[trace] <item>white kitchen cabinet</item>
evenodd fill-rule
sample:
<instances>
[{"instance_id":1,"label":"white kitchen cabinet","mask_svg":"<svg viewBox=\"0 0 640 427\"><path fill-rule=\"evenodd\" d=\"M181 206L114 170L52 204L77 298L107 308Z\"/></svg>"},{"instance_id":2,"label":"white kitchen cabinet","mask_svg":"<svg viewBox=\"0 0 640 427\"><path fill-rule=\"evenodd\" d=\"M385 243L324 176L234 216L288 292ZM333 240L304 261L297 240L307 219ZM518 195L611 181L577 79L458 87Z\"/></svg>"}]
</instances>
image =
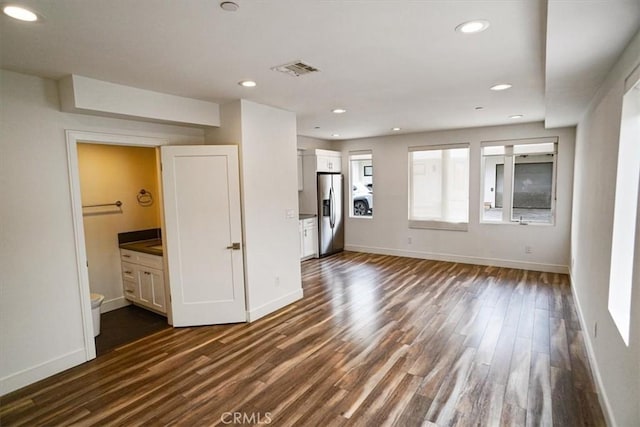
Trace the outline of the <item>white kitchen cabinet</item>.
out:
<instances>
[{"instance_id":1,"label":"white kitchen cabinet","mask_svg":"<svg viewBox=\"0 0 640 427\"><path fill-rule=\"evenodd\" d=\"M304 187L303 158L303 150L298 150L297 155L297 173L298 187L298 191L303 191Z\"/></svg>"},{"instance_id":2,"label":"white kitchen cabinet","mask_svg":"<svg viewBox=\"0 0 640 427\"><path fill-rule=\"evenodd\" d=\"M316 172L336 172L336 173L341 171L341 158L338 153L336 155L323 149L323 151L330 153L331 154L318 154L316 157Z\"/></svg>"},{"instance_id":3,"label":"white kitchen cabinet","mask_svg":"<svg viewBox=\"0 0 640 427\"><path fill-rule=\"evenodd\" d=\"M124 249L121 249L121 264L122 268L124 292L125 298L134 303L162 314L167 314L166 296L162 257Z\"/></svg>"},{"instance_id":4,"label":"white kitchen cabinet","mask_svg":"<svg viewBox=\"0 0 640 427\"><path fill-rule=\"evenodd\" d=\"M301 250L301 259L307 259L318 256L318 240L317 218L309 218L307 219L300 220L300 224L299 228L300 232Z\"/></svg>"}]
</instances>

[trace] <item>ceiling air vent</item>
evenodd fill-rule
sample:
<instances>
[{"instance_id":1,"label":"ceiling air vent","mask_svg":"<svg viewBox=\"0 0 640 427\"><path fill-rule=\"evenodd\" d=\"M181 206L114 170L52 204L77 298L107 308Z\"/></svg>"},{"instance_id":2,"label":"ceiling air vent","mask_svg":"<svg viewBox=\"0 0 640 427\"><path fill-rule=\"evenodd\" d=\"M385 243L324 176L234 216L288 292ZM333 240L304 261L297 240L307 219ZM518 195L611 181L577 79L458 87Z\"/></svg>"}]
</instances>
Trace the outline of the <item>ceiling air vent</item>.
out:
<instances>
[{"instance_id":1,"label":"ceiling air vent","mask_svg":"<svg viewBox=\"0 0 640 427\"><path fill-rule=\"evenodd\" d=\"M288 74L292 76L297 77L311 73L320 71L318 69L300 60L277 66L272 68L272 70L277 71Z\"/></svg>"}]
</instances>

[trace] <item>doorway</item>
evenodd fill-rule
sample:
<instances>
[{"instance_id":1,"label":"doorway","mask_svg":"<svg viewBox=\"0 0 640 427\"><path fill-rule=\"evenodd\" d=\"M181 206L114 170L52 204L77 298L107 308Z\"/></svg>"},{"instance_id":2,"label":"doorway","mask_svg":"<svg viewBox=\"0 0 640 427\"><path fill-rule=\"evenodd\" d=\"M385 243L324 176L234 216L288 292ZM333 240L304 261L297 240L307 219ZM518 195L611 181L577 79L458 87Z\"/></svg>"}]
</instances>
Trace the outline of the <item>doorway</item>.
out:
<instances>
[{"instance_id":1,"label":"doorway","mask_svg":"<svg viewBox=\"0 0 640 427\"><path fill-rule=\"evenodd\" d=\"M100 307L92 307L92 311L100 310L99 333L96 337L96 352L98 356L107 352L118 346L130 342L167 327L166 306L157 307L141 304L135 297L139 292L126 293L128 286L135 290L139 283L126 283L128 266L121 258L122 236L134 236L127 241L145 240L142 231L155 230L154 236L161 236L161 208L157 147L144 147L78 142L77 147L83 221L90 290L92 296L100 295L103 302ZM168 290L152 288L148 290L163 296L168 294ZM162 266L161 253L149 256L158 257L158 264ZM164 276L163 268L154 270L160 276Z\"/></svg>"},{"instance_id":2,"label":"doorway","mask_svg":"<svg viewBox=\"0 0 640 427\"><path fill-rule=\"evenodd\" d=\"M157 287L160 282L152 269L165 271L167 319L171 326L192 326L242 322L247 320L244 281L244 245L241 222L238 147L233 145L213 146L207 145L169 146L168 141L156 138L76 131L67 131L67 146L80 301L86 360L96 358L96 349L93 332L89 274L77 147L81 144L100 144L110 146L151 147L162 161L157 163L156 170L161 170L161 182L169 183L164 187L159 185L157 193L162 233L161 241L144 244L148 250L157 250L159 245L163 251L162 261L144 260L133 252L123 252L121 260L132 261L135 257L140 266L121 270L125 292L130 291L127 281L140 283L137 305L162 304L162 299L149 300L141 287L146 286ZM123 207L117 201L112 201L116 208ZM216 260L214 269L210 260Z\"/></svg>"}]
</instances>

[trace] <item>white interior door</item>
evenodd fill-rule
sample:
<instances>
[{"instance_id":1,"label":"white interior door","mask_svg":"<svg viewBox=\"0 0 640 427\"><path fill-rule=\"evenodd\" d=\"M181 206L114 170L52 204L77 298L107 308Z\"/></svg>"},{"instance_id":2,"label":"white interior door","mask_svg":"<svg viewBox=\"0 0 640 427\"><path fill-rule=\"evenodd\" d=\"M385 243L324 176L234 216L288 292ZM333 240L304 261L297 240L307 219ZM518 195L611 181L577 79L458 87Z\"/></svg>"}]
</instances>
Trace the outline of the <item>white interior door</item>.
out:
<instances>
[{"instance_id":1,"label":"white interior door","mask_svg":"<svg viewBox=\"0 0 640 427\"><path fill-rule=\"evenodd\" d=\"M165 224L164 228L170 292L174 326L188 326L240 322L246 321L243 267L238 155L236 146L165 146L161 147Z\"/></svg>"}]
</instances>

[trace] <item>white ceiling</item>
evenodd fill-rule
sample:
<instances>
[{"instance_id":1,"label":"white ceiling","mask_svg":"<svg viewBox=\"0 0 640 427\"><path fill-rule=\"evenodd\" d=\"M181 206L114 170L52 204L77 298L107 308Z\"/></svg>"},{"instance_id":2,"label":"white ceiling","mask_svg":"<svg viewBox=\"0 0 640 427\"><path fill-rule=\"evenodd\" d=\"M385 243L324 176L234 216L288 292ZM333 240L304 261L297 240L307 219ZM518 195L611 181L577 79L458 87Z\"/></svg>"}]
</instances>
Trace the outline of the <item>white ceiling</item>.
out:
<instances>
[{"instance_id":1,"label":"white ceiling","mask_svg":"<svg viewBox=\"0 0 640 427\"><path fill-rule=\"evenodd\" d=\"M640 25L639 0L551 1L549 8L549 29L546 33L547 2L542 0L482 1L405 1L236 0L241 9L233 13L221 11L218 0L159 1L155 0L15 0L43 15L44 21L34 24L16 22L4 16L0 18L0 64L2 68L56 79L72 73L88 77L161 92L222 103L241 98L297 112L299 134L326 139L344 139L389 134L395 125L403 128L400 133L514 123L509 114L524 114L522 121L543 121L555 126L575 124L591 94ZM270 67L301 59L320 69L319 73L294 78L274 71ZM475 18L491 21L489 29L477 35L462 35L453 30L458 24ZM514 88L503 92L489 91L490 85L508 81ZM254 79L259 85L251 90L236 85L239 80ZM575 79L574 72L592 77L586 85ZM335 115L330 111L337 106L348 110L347 114ZM596 27L582 28L584 22L593 23Z\"/></svg>"}]
</instances>

